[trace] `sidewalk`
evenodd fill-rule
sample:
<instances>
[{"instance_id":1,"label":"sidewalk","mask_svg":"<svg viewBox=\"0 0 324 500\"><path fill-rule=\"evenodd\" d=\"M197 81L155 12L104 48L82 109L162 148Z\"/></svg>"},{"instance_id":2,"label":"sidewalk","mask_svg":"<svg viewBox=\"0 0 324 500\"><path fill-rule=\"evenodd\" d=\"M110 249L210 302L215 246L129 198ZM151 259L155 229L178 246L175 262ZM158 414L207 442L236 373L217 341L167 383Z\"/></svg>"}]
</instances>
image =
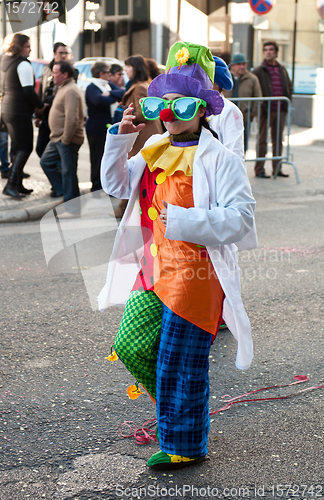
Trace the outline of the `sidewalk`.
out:
<instances>
[{"instance_id":1,"label":"sidewalk","mask_svg":"<svg viewBox=\"0 0 324 500\"><path fill-rule=\"evenodd\" d=\"M21 200L16 200L1 193L8 179L0 179L0 223L5 222L21 222L40 219L50 210L63 202L60 198L54 199L50 197L51 190L51 186L40 165L40 160L35 151L35 144L37 137L38 131L34 128L34 149L24 169L25 172L30 174L30 178L24 180L24 186L35 191ZM79 153L78 172L79 183L82 194L89 192L91 187L90 178L90 173L89 150L86 138L85 142L80 149Z\"/></svg>"},{"instance_id":2,"label":"sidewalk","mask_svg":"<svg viewBox=\"0 0 324 500\"><path fill-rule=\"evenodd\" d=\"M254 178L254 162L247 162L247 169L254 195L257 201L257 211L273 208L274 202L280 210L289 205L303 201L324 200L324 163L323 159L324 147L324 135L317 129L292 126L290 140L291 151L300 179L300 184L297 185L293 169L290 165L283 166L283 171L290 174L290 178L262 179ZM50 197L51 187L39 164L39 159L34 149L24 170L32 176L24 181L25 188L33 188L34 192L22 200L15 200L1 193L7 181L0 178L0 223L7 222L21 222L40 219L50 210L62 203L62 199L54 199ZM89 150L86 138L79 152L78 175L81 194L89 193L91 187L90 178L90 171ZM251 141L251 155L254 155L255 139L252 134ZM266 166L267 173L271 174L272 168L268 160Z\"/></svg>"}]
</instances>

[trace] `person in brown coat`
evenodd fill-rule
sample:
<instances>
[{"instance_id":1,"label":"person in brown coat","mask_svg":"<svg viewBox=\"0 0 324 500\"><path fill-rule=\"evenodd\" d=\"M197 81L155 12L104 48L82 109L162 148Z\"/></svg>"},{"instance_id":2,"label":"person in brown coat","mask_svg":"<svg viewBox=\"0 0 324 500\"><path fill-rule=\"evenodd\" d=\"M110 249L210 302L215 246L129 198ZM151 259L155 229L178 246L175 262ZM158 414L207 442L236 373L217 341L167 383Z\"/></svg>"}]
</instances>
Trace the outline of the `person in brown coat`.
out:
<instances>
[{"instance_id":1,"label":"person in brown coat","mask_svg":"<svg viewBox=\"0 0 324 500\"><path fill-rule=\"evenodd\" d=\"M146 120L143 116L139 102L140 99L147 96L149 74L148 69L143 57L139 55L128 57L125 61L125 71L130 81L130 86L126 91L123 97L122 102L123 106L128 107L132 102L134 105L134 113L136 118L133 122L135 126L141 123L145 123L145 128L140 133L129 155L129 158L136 155L141 150L148 138L155 134L163 132L162 126L160 120Z\"/></svg>"},{"instance_id":2,"label":"person in brown coat","mask_svg":"<svg viewBox=\"0 0 324 500\"><path fill-rule=\"evenodd\" d=\"M134 114L136 118L133 122L135 126L141 123L145 123L146 126L141 131L135 142L133 147L128 156L130 158L136 155L143 147L148 138L155 134L163 134L163 129L160 120L146 120L143 116L139 102L140 99L147 96L149 73L148 68L143 57L141 55L129 56L125 61L125 71L129 79L124 96L123 95L122 104L125 109L132 103L134 104ZM116 218L121 218L127 205L127 200L121 200L115 212Z\"/></svg>"},{"instance_id":3,"label":"person in brown coat","mask_svg":"<svg viewBox=\"0 0 324 500\"><path fill-rule=\"evenodd\" d=\"M233 58L230 64L230 71L232 75L234 84L232 90L224 92L225 97L229 98L234 97L262 97L262 92L258 78L246 69L247 65L247 61L243 53L238 53L233 56ZM248 147L249 131L249 126L251 121L257 114L258 106L256 102L248 103L250 102L236 103L243 113L244 121L244 151L246 151Z\"/></svg>"}]
</instances>

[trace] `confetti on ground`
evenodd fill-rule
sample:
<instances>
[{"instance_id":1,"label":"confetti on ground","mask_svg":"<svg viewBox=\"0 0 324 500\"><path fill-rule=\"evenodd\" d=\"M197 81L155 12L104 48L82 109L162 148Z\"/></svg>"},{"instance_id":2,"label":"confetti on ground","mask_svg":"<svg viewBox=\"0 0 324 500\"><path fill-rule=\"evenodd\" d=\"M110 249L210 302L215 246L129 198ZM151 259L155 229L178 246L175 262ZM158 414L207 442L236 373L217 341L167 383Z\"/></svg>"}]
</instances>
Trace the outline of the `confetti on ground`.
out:
<instances>
[{"instance_id":1,"label":"confetti on ground","mask_svg":"<svg viewBox=\"0 0 324 500\"><path fill-rule=\"evenodd\" d=\"M314 247L299 248L297 247L272 247L268 248L264 248L264 250L273 251L280 251L285 254L295 254L300 255L304 257L309 256L319 256L323 255L323 251L322 253L318 248Z\"/></svg>"}]
</instances>

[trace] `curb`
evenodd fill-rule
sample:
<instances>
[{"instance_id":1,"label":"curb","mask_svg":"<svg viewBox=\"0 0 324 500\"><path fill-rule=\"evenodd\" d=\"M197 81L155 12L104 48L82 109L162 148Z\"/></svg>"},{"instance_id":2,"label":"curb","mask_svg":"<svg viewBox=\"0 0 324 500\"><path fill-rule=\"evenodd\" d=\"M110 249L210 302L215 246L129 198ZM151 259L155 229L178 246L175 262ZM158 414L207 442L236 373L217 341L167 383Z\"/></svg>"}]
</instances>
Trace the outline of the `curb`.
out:
<instances>
[{"instance_id":1,"label":"curb","mask_svg":"<svg viewBox=\"0 0 324 500\"><path fill-rule=\"evenodd\" d=\"M37 220L41 218L49 211L57 206L63 202L63 198L59 200L53 201L38 205L31 206L30 208L19 209L15 209L4 211L0 211L0 223L4 223L23 222L28 221Z\"/></svg>"}]
</instances>

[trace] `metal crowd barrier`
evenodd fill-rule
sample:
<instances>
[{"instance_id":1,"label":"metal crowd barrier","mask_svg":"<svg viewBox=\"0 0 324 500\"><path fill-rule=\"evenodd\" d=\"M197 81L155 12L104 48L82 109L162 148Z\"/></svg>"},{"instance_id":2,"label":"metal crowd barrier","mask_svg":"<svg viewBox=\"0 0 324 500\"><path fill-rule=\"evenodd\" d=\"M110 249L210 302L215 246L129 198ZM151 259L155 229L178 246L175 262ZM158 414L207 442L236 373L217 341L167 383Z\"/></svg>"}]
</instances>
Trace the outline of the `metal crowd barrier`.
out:
<instances>
[{"instance_id":1,"label":"metal crowd barrier","mask_svg":"<svg viewBox=\"0 0 324 500\"><path fill-rule=\"evenodd\" d=\"M297 183L300 183L297 168L291 160L293 159L290 153L290 147L289 143L291 119L291 101L286 97L270 97L248 98L230 98L229 100L238 105L243 102L247 102L248 104L246 128L247 138L247 147L249 143L251 123L253 118L251 115L251 108L253 103L257 102L257 112L256 116L257 120L257 129L256 158L246 158L245 161L257 161L280 160L276 168L274 175L274 179L276 178L282 164L290 164L294 169ZM270 123L270 113L273 102L277 103L277 115L276 150L272 156L267 156L267 150L264 157L259 156L260 117L261 115L261 107L267 102L267 133L266 137L267 149L268 151ZM279 155L279 141L280 123L281 103L283 102L287 104L286 129L286 140L285 155ZM284 147L282 153L284 152Z\"/></svg>"}]
</instances>

